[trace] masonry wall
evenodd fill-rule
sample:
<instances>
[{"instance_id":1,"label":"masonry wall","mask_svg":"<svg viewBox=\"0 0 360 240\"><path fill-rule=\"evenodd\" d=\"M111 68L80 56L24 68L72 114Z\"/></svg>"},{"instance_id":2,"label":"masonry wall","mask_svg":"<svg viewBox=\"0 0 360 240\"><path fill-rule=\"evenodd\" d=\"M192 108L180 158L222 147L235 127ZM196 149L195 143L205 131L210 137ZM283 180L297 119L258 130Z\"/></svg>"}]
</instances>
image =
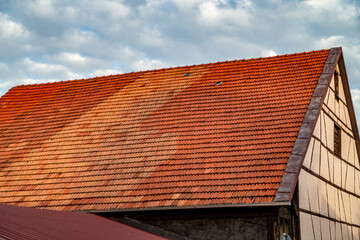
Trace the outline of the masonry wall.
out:
<instances>
[{"instance_id":1,"label":"masonry wall","mask_svg":"<svg viewBox=\"0 0 360 240\"><path fill-rule=\"evenodd\" d=\"M289 206L282 207L245 207L241 208L227 207L212 208L190 209L178 209L130 212L106 213L102 215L116 221L117 221L172 239L190 239L203 240L214 239L229 240L233 239L242 240L251 240L266 239L273 240L282 238L284 232L293 237L295 224L293 212ZM166 233L174 234L180 238L170 236Z\"/></svg>"},{"instance_id":2,"label":"masonry wall","mask_svg":"<svg viewBox=\"0 0 360 240\"><path fill-rule=\"evenodd\" d=\"M309 240L314 239L340 239L344 240L351 239L360 239L360 169L358 155L352 130L347 104L341 79L339 75L339 96L338 101L335 96L335 89L334 76L331 82L318 120L299 176L299 203L301 239ZM334 127L335 123L341 128L341 153L338 157L334 152ZM337 71L340 71L337 66Z\"/></svg>"},{"instance_id":3,"label":"masonry wall","mask_svg":"<svg viewBox=\"0 0 360 240\"><path fill-rule=\"evenodd\" d=\"M255 217L253 218L231 218L209 219L199 219L177 220L161 220L153 221L152 225L158 226L169 231L173 232L190 239L205 240L211 239L216 240L225 240L223 239L232 240L249 240L268 239L268 233L267 218L263 217Z\"/></svg>"}]
</instances>

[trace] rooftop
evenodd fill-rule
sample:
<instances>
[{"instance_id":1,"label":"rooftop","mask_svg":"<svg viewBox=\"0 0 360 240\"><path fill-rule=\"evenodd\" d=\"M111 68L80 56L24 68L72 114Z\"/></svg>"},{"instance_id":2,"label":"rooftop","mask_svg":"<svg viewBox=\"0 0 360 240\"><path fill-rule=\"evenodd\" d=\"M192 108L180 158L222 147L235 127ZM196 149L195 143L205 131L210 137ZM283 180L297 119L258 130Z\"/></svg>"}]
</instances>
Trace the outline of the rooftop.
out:
<instances>
[{"instance_id":1,"label":"rooftop","mask_svg":"<svg viewBox=\"0 0 360 240\"><path fill-rule=\"evenodd\" d=\"M328 56L329 50L309 52L265 58L222 62L108 76L82 80L14 87L0 99L0 202L9 204L58 210L86 211L97 210L205 206L225 204L273 203L287 163L313 93Z\"/></svg>"}]
</instances>

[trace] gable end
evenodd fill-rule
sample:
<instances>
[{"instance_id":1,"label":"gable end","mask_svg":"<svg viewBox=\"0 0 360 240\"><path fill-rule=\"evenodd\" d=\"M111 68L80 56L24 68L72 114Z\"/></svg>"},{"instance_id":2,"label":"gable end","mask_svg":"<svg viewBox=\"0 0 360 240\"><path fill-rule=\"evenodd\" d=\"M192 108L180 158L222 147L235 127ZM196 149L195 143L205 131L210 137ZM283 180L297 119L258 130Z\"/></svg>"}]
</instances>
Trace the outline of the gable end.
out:
<instances>
[{"instance_id":1,"label":"gable end","mask_svg":"<svg viewBox=\"0 0 360 240\"><path fill-rule=\"evenodd\" d=\"M319 78L318 83L315 89L311 100L295 143L282 178L278 191L274 200L276 202L291 202L293 195L304 158L307 150L318 118L320 114L321 107L325 99L326 93L340 57L342 54L342 50L340 46L339 48L332 48L330 51L322 72ZM352 125L355 119L351 119ZM344 64L342 64L344 69L345 69ZM353 128L357 131L357 128Z\"/></svg>"}]
</instances>

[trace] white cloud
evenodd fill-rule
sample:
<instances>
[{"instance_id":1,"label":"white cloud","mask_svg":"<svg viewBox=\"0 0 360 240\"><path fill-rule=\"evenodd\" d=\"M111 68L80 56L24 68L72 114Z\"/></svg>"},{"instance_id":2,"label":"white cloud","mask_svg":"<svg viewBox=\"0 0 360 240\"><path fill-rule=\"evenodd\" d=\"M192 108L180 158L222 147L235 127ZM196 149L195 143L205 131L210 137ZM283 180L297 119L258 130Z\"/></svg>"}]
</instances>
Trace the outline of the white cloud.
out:
<instances>
[{"instance_id":1,"label":"white cloud","mask_svg":"<svg viewBox=\"0 0 360 240\"><path fill-rule=\"evenodd\" d=\"M192 8L193 8L203 1L204 0L170 0L173 2L181 9L184 10L188 10Z\"/></svg>"},{"instance_id":2,"label":"white cloud","mask_svg":"<svg viewBox=\"0 0 360 240\"><path fill-rule=\"evenodd\" d=\"M252 18L251 9L251 1L242 1L234 8L230 6L224 1L212 0L214 1L208 1L203 3L199 5L199 18L200 22L212 27L217 27L222 26L220 27L233 26L249 26L250 22Z\"/></svg>"},{"instance_id":3,"label":"white cloud","mask_svg":"<svg viewBox=\"0 0 360 240\"><path fill-rule=\"evenodd\" d=\"M125 5L117 1L101 0L103 1L92 1L91 5L87 0L85 4L89 6L94 12L101 15L101 16L108 17L114 20L117 19L119 20L128 17L131 12L131 9L130 9Z\"/></svg>"},{"instance_id":4,"label":"white cloud","mask_svg":"<svg viewBox=\"0 0 360 240\"><path fill-rule=\"evenodd\" d=\"M88 74L89 77L96 77L101 76L112 75L121 74L122 72L118 70L114 69L99 69L97 70L92 73Z\"/></svg>"},{"instance_id":5,"label":"white cloud","mask_svg":"<svg viewBox=\"0 0 360 240\"><path fill-rule=\"evenodd\" d=\"M28 38L30 34L24 27L23 25L10 20L8 16L0 12L0 37L3 38Z\"/></svg>"},{"instance_id":6,"label":"white cloud","mask_svg":"<svg viewBox=\"0 0 360 240\"><path fill-rule=\"evenodd\" d=\"M59 53L58 58L63 62L67 62L71 64L83 64L90 60L89 59L80 55L79 53L74 53L64 52L60 54Z\"/></svg>"},{"instance_id":7,"label":"white cloud","mask_svg":"<svg viewBox=\"0 0 360 240\"><path fill-rule=\"evenodd\" d=\"M360 89L351 89L351 93L353 102L354 110L355 110L356 118L358 122L359 125L360 117Z\"/></svg>"},{"instance_id":8,"label":"white cloud","mask_svg":"<svg viewBox=\"0 0 360 240\"><path fill-rule=\"evenodd\" d=\"M89 77L173 66L196 64L226 60L260 57L341 46L343 47L347 70L351 86L360 90L360 42L359 38L360 30L360 2L353 0L308 0L294 1L272 0L263 1L235 0L96 0L89 1L85 0L34 0L26 1L14 0L7 3L6 14L0 10L0 63L6 64L7 70L0 67L0 92L12 83L18 84Z\"/></svg>"},{"instance_id":9,"label":"white cloud","mask_svg":"<svg viewBox=\"0 0 360 240\"><path fill-rule=\"evenodd\" d=\"M133 68L137 71L145 70L149 70L153 69L162 68L170 67L170 64L157 60L142 59L137 61L133 64Z\"/></svg>"},{"instance_id":10,"label":"white cloud","mask_svg":"<svg viewBox=\"0 0 360 240\"><path fill-rule=\"evenodd\" d=\"M324 17L332 19L336 18L337 19L344 21L348 21L352 19L354 19L359 16L360 11L356 6L356 2L347 1L339 0L308 0L304 1L304 3L307 7L308 5L312 17Z\"/></svg>"},{"instance_id":11,"label":"white cloud","mask_svg":"<svg viewBox=\"0 0 360 240\"><path fill-rule=\"evenodd\" d=\"M47 18L48 17L52 17L57 15L57 12L54 6L53 5L54 1L48 0L37 0L33 1L29 1L31 2L28 4L28 11L29 11L34 15Z\"/></svg>"},{"instance_id":12,"label":"white cloud","mask_svg":"<svg viewBox=\"0 0 360 240\"><path fill-rule=\"evenodd\" d=\"M83 56L78 53L72 52L64 52L52 57L47 57L48 60L55 63L70 69L77 71L87 72L91 71L95 68L101 67L102 65L106 65L106 63L101 59L97 59Z\"/></svg>"},{"instance_id":13,"label":"white cloud","mask_svg":"<svg viewBox=\"0 0 360 240\"><path fill-rule=\"evenodd\" d=\"M82 46L88 47L90 43L98 43L98 39L96 35L94 33L90 31L86 31L78 29L69 29L71 30L65 32L63 36L60 38L51 38L51 43L62 49L66 49L70 47L78 49L78 48L82 48Z\"/></svg>"},{"instance_id":14,"label":"white cloud","mask_svg":"<svg viewBox=\"0 0 360 240\"><path fill-rule=\"evenodd\" d=\"M78 79L83 78L83 75L75 73L70 70L64 66L56 64L51 64L41 63L35 62L28 58L23 59L23 65L24 71L31 76L37 76L42 79L46 78L49 79L67 80L72 79Z\"/></svg>"},{"instance_id":15,"label":"white cloud","mask_svg":"<svg viewBox=\"0 0 360 240\"><path fill-rule=\"evenodd\" d=\"M360 40L339 35L337 36L332 36L324 38L319 39L314 42L315 47L321 49L321 48L342 47L347 71L348 78L350 85L350 87L355 88L360 88L360 70L359 72L360 66Z\"/></svg>"},{"instance_id":16,"label":"white cloud","mask_svg":"<svg viewBox=\"0 0 360 240\"><path fill-rule=\"evenodd\" d=\"M150 29L146 29L143 31L139 33L139 43L140 41L142 45L147 46L164 46L165 44L165 40L158 28L152 28Z\"/></svg>"},{"instance_id":17,"label":"white cloud","mask_svg":"<svg viewBox=\"0 0 360 240\"><path fill-rule=\"evenodd\" d=\"M316 47L322 49L334 47L341 46L344 42L344 36L340 36L339 35L335 36L331 36L326 38L322 38L318 40L317 39L314 43Z\"/></svg>"},{"instance_id":18,"label":"white cloud","mask_svg":"<svg viewBox=\"0 0 360 240\"><path fill-rule=\"evenodd\" d=\"M56 82L60 80L58 79L35 79L27 78L22 80L22 84L28 85L26 84L34 84L45 83Z\"/></svg>"},{"instance_id":19,"label":"white cloud","mask_svg":"<svg viewBox=\"0 0 360 240\"><path fill-rule=\"evenodd\" d=\"M100 32L103 32L110 35L115 34L129 23L124 21L130 17L132 12L130 8L123 4L122 1L102 0L94 0L90 2L87 0L79 0L77 6L80 11L79 15L81 16L78 21L84 25L89 26L96 29ZM135 21L137 16L134 16L132 20Z\"/></svg>"},{"instance_id":20,"label":"white cloud","mask_svg":"<svg viewBox=\"0 0 360 240\"><path fill-rule=\"evenodd\" d=\"M62 71L66 68L60 65L54 65L42 63L38 63L33 61L28 58L25 58L23 62L26 68L31 72L37 74L44 75L42 74L47 74L51 72L58 71Z\"/></svg>"},{"instance_id":21,"label":"white cloud","mask_svg":"<svg viewBox=\"0 0 360 240\"><path fill-rule=\"evenodd\" d=\"M67 1L40 0L30 0L26 6L26 9L24 9L23 14L31 18L48 19L46 20L56 21L60 22L67 23L71 20L78 19L81 15L81 11L75 7L67 5ZM78 2L73 5L79 4ZM92 4L87 4L90 5Z\"/></svg>"},{"instance_id":22,"label":"white cloud","mask_svg":"<svg viewBox=\"0 0 360 240\"><path fill-rule=\"evenodd\" d=\"M261 52L261 56L264 57L268 57L275 56L277 55L275 51L272 49L263 49Z\"/></svg>"},{"instance_id":23,"label":"white cloud","mask_svg":"<svg viewBox=\"0 0 360 240\"><path fill-rule=\"evenodd\" d=\"M7 64L1 63L0 64L0 77L4 77L11 72L10 71L10 70Z\"/></svg>"},{"instance_id":24,"label":"white cloud","mask_svg":"<svg viewBox=\"0 0 360 240\"><path fill-rule=\"evenodd\" d=\"M0 82L0 89L3 88L10 88L12 85L13 87L13 85L12 81L6 81L4 82Z\"/></svg>"}]
</instances>

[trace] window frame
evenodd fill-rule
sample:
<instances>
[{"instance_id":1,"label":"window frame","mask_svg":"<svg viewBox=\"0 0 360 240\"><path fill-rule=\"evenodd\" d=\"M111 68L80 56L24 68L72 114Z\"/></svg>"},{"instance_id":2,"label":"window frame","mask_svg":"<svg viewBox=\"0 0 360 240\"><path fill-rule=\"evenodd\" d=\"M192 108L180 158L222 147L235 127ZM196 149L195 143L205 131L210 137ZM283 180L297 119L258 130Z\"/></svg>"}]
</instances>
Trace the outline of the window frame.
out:
<instances>
[{"instance_id":1,"label":"window frame","mask_svg":"<svg viewBox=\"0 0 360 240\"><path fill-rule=\"evenodd\" d=\"M334 124L334 154L339 157L341 158L341 129L339 125L335 123Z\"/></svg>"}]
</instances>

